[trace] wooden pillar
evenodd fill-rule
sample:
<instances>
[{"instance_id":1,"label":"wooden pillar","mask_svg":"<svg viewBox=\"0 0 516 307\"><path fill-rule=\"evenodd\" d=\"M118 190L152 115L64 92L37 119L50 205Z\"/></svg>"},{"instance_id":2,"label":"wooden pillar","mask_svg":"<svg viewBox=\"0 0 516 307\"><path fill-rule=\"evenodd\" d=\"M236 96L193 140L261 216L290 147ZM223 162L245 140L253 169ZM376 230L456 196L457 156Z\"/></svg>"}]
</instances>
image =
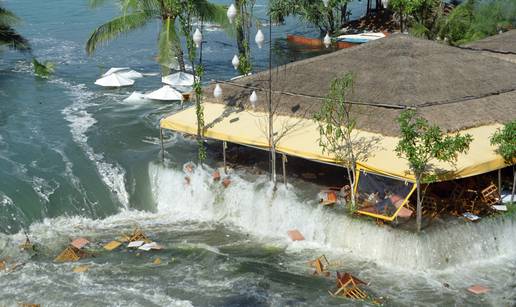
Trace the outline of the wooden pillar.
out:
<instances>
[{"instance_id":1,"label":"wooden pillar","mask_svg":"<svg viewBox=\"0 0 516 307\"><path fill-rule=\"evenodd\" d=\"M498 189L500 196L502 192L502 180L501 169L498 169Z\"/></svg>"},{"instance_id":2,"label":"wooden pillar","mask_svg":"<svg viewBox=\"0 0 516 307\"><path fill-rule=\"evenodd\" d=\"M417 199L416 218L417 231L418 233L421 231L422 219L422 203L420 191L421 188L419 179L416 180L417 190Z\"/></svg>"},{"instance_id":3,"label":"wooden pillar","mask_svg":"<svg viewBox=\"0 0 516 307\"><path fill-rule=\"evenodd\" d=\"M161 129L160 127L160 135L161 151L161 158L163 163L164 161L164 154L165 156L164 148L163 131L162 127Z\"/></svg>"},{"instance_id":4,"label":"wooden pillar","mask_svg":"<svg viewBox=\"0 0 516 307\"><path fill-rule=\"evenodd\" d=\"M284 184L286 187L287 183L286 170L286 166L287 158L285 154L282 154L282 160L283 174Z\"/></svg>"},{"instance_id":5,"label":"wooden pillar","mask_svg":"<svg viewBox=\"0 0 516 307\"><path fill-rule=\"evenodd\" d=\"M223 161L224 173L227 174L227 171L226 156L227 142L225 141L223 141Z\"/></svg>"}]
</instances>

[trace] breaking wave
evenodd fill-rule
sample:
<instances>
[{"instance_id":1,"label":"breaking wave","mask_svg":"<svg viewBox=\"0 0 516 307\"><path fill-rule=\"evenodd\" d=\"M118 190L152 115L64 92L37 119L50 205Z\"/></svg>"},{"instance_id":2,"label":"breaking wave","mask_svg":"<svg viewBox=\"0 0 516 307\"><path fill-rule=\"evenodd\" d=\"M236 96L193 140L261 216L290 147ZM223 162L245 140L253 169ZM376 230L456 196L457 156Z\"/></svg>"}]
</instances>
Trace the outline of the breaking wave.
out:
<instances>
[{"instance_id":1,"label":"breaking wave","mask_svg":"<svg viewBox=\"0 0 516 307\"><path fill-rule=\"evenodd\" d=\"M281 184L275 194L266 176L259 177L253 182L243 180L236 174L231 175L232 184L225 190L220 183L214 183L209 170L197 169L190 176L190 185L185 183L185 173L151 163L149 172L151 179L151 185L159 213L167 213L177 219L218 222L237 227L246 232L263 237L282 239L288 242L287 231L296 228L306 237L306 242L294 242L294 246L301 248L321 248L355 255L361 259L371 261L381 265L396 267L403 269L441 269L516 254L516 246L513 242L516 225L514 218L505 217L487 218L479 223L471 223L459 222L440 225L433 225L431 229L419 235L390 227L381 227L369 221L353 218L336 210L329 210L317 205L314 200L303 199L296 195L296 188L289 186L287 190Z\"/></svg>"}]
</instances>

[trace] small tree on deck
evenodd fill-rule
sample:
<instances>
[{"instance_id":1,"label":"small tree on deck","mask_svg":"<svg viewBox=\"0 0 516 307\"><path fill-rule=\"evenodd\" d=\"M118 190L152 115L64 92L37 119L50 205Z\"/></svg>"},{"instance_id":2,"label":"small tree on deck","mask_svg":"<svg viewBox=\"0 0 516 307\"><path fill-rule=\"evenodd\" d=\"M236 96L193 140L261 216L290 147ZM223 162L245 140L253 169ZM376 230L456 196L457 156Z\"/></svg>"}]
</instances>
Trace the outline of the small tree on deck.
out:
<instances>
[{"instance_id":1,"label":"small tree on deck","mask_svg":"<svg viewBox=\"0 0 516 307\"><path fill-rule=\"evenodd\" d=\"M502 156L506 163L508 165L514 164L516 159L516 120L506 123L503 128L499 129L492 135L490 140L492 145L498 145L496 152L501 156ZM514 196L516 187L516 170L513 165L513 183L511 197L511 202L515 201L514 200Z\"/></svg>"},{"instance_id":2,"label":"small tree on deck","mask_svg":"<svg viewBox=\"0 0 516 307\"><path fill-rule=\"evenodd\" d=\"M398 122L400 126L401 137L395 150L398 156L407 159L411 169L415 175L417 188L417 232L421 230L422 207L421 186L422 181L429 183L435 180L435 174L430 174L430 163L433 159L449 163L455 163L459 153L466 153L473 138L468 134L462 135L458 134L452 135L445 135L441 129L437 125L432 125L425 119L417 115L414 110L408 110L402 112L398 118Z\"/></svg>"},{"instance_id":3,"label":"small tree on deck","mask_svg":"<svg viewBox=\"0 0 516 307\"><path fill-rule=\"evenodd\" d=\"M318 124L320 136L319 143L325 153L334 155L334 158L346 167L348 175L351 193L351 210L355 210L355 204L354 189L356 177L356 163L359 154L355 151L354 144L354 132L356 125L356 121L351 112L352 104L346 99L353 86L353 76L350 72L341 77L332 81L329 92L322 105L320 110L315 114L314 118Z\"/></svg>"}]
</instances>

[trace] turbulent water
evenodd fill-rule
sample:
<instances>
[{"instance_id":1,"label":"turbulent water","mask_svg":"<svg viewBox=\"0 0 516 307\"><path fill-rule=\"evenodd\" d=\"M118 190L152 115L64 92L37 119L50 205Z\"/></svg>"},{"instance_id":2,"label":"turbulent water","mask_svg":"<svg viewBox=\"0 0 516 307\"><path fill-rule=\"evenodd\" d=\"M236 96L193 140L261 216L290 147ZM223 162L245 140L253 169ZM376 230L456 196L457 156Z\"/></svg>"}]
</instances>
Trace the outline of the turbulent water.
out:
<instances>
[{"instance_id":1,"label":"turbulent water","mask_svg":"<svg viewBox=\"0 0 516 307\"><path fill-rule=\"evenodd\" d=\"M196 142L175 134L166 134L166 163L160 161L158 133L158 122L161 117L179 109L179 105L153 102L127 103L121 101L134 90L149 91L160 86L159 76L149 76L138 80L132 89L104 90L93 85L94 80L110 66L129 66L145 73L158 73L159 68L154 61L158 24L152 24L103 47L91 59L85 56L84 45L91 30L117 13L114 4L95 10L88 8L87 1L44 1L12 0L1 2L24 20L18 29L31 41L36 58L56 62L56 74L47 80L33 76L28 55L5 51L0 54L0 259L7 259L9 264L26 263L13 273L0 272L0 306L15 306L20 302L39 303L45 306L261 306L357 304L351 301L330 297L326 291L334 286L333 279L312 276L306 261L325 253L335 269L351 272L370 283L368 290L387 305L481 305L508 306L516 304L516 222L514 218L492 218L474 224L457 221L447 224L435 225L421 236L389 227L380 227L368 221L353 219L339 212L318 207L314 198L320 188L299 178L274 193L266 176L241 167L231 171L232 184L226 189L212 181L210 173L220 159L216 142L210 145L210 158L205 168L194 169L189 186L185 183L183 165L196 157ZM73 237L87 236L99 247L139 224L148 235L165 247L163 251L139 254L122 248L111 253L99 251L97 257L80 261L91 266L87 273L72 273L75 264L58 264L51 261ZM215 27L208 27L204 56L208 79L224 79L236 76L230 63L235 47L231 39ZM284 33L315 34L313 30L292 19L284 26L274 28L276 63L287 62L310 54L296 54L285 44ZM17 248L24 238L24 229L39 246L39 253L33 257ZM464 290L472 284L483 284L492 289L488 294L476 296ZM257 49L252 51L258 70L266 66L267 51ZM285 233L291 229L299 229L307 239L301 242L291 242ZM263 15L265 2L259 1L256 13ZM160 265L152 264L157 256L162 260Z\"/></svg>"}]
</instances>

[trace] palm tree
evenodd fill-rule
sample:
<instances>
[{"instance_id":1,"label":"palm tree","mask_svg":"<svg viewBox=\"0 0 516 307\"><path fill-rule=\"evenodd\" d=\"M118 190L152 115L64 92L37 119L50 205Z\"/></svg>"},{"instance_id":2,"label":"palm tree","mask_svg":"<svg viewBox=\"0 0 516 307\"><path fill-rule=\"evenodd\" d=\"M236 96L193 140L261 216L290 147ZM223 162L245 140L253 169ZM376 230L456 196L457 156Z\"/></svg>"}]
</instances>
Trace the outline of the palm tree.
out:
<instances>
[{"instance_id":1,"label":"palm tree","mask_svg":"<svg viewBox=\"0 0 516 307\"><path fill-rule=\"evenodd\" d=\"M336 0L328 1L327 7L322 0L269 0L269 12L274 22L283 22L286 17L293 15L300 17L304 21L318 27L320 31L321 37L328 33L333 34L337 32L345 21L347 17L347 5L350 0Z\"/></svg>"},{"instance_id":2,"label":"palm tree","mask_svg":"<svg viewBox=\"0 0 516 307\"><path fill-rule=\"evenodd\" d=\"M30 51L30 46L28 41L13 28L13 25L19 21L18 17L8 10L0 6L0 46L6 46L13 49L21 51Z\"/></svg>"},{"instance_id":3,"label":"palm tree","mask_svg":"<svg viewBox=\"0 0 516 307\"><path fill-rule=\"evenodd\" d=\"M95 51L98 45L102 44L114 39L120 35L137 29L142 27L151 21L156 19L161 21L161 28L158 40L158 50L157 61L166 69L177 64L181 71L185 71L184 54L180 38L177 30L176 21L186 12L183 8L187 5L191 5L197 16L201 16L204 21L213 22L222 26L226 27L228 23L226 15L226 9L224 6L211 3L206 0L118 0L121 6L121 15L111 20L95 29L88 40L86 46L87 55L92 55ZM95 7L106 2L108 0L90 0L90 6Z\"/></svg>"}]
</instances>

